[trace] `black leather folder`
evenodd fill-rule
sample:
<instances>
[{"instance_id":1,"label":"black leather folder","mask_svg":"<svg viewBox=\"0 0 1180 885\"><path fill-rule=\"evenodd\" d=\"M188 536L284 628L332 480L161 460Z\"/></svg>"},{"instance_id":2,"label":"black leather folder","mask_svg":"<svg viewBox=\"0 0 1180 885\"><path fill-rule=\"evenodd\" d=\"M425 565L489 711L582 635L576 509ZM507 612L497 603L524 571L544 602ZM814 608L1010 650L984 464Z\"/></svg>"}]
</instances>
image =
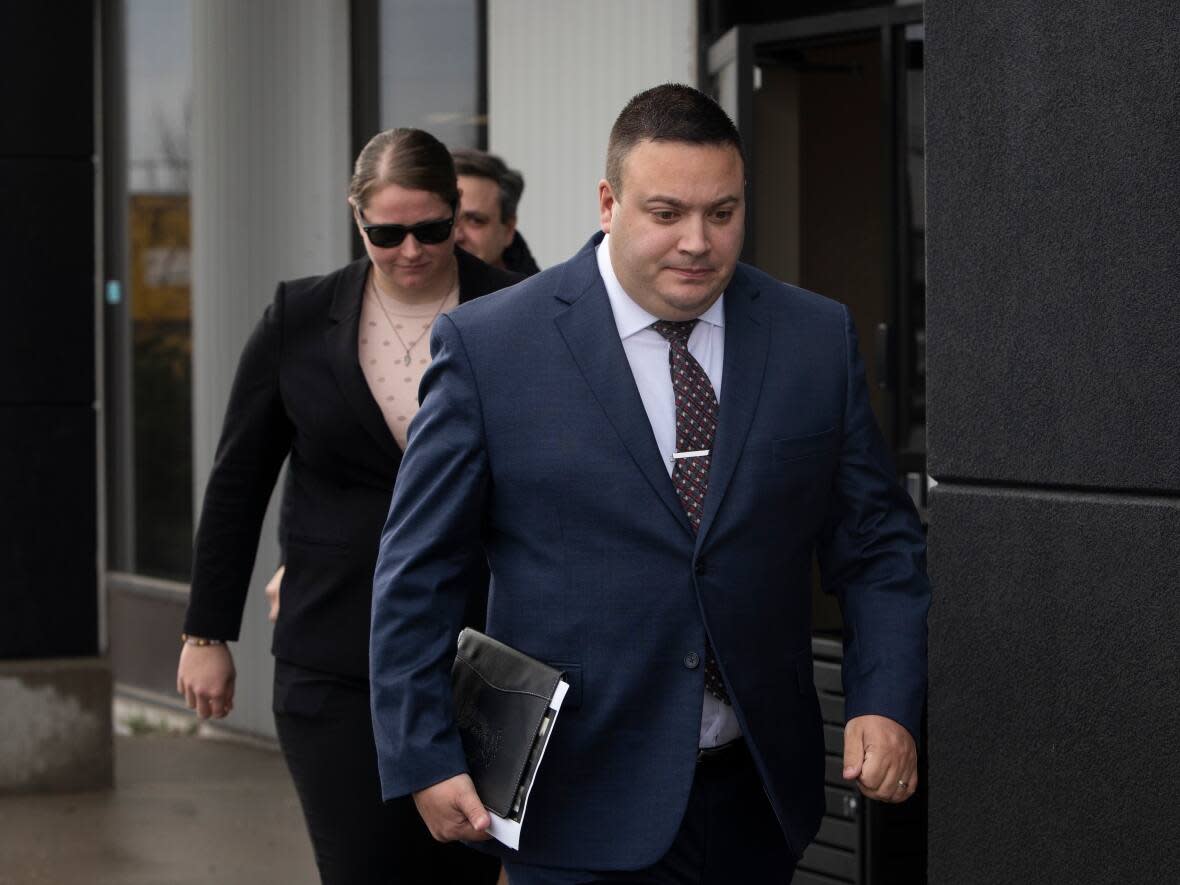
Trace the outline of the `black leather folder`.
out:
<instances>
[{"instance_id":1,"label":"black leather folder","mask_svg":"<svg viewBox=\"0 0 1180 885\"><path fill-rule=\"evenodd\" d=\"M563 673L469 627L461 632L452 673L452 685L457 721L471 777L486 808L503 818L520 822L524 805L552 727L555 715L550 707Z\"/></svg>"}]
</instances>

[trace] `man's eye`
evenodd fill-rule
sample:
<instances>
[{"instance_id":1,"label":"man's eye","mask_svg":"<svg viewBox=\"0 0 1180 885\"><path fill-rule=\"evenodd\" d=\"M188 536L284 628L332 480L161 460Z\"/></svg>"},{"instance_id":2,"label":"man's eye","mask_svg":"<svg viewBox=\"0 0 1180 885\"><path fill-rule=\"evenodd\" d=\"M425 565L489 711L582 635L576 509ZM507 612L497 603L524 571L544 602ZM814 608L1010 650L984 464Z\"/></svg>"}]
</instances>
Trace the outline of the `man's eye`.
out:
<instances>
[{"instance_id":1,"label":"man's eye","mask_svg":"<svg viewBox=\"0 0 1180 885\"><path fill-rule=\"evenodd\" d=\"M672 210L655 210L653 213L658 220L668 222L674 221L677 217L677 213Z\"/></svg>"},{"instance_id":2,"label":"man's eye","mask_svg":"<svg viewBox=\"0 0 1180 885\"><path fill-rule=\"evenodd\" d=\"M723 209L721 210L717 210L712 214L715 220L723 223L731 220L734 214L734 211L730 209Z\"/></svg>"}]
</instances>

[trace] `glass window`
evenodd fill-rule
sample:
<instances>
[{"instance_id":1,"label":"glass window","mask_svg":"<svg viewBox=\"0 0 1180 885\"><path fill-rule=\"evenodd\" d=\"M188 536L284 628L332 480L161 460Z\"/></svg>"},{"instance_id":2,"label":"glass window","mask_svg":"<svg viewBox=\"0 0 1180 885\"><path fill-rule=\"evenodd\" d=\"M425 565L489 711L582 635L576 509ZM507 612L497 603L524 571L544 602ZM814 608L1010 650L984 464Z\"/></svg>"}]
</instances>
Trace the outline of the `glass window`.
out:
<instances>
[{"instance_id":1,"label":"glass window","mask_svg":"<svg viewBox=\"0 0 1180 885\"><path fill-rule=\"evenodd\" d=\"M121 461L133 476L118 478L128 489L126 508L111 521L111 564L115 569L183 581L189 580L193 523L191 404L190 256L189 174L192 91L190 0L125 0L126 194L111 194L111 199L126 199L126 230L111 233L125 238L126 267L122 271L127 306L123 318L131 353L128 377L114 380L125 387L117 401L130 411L130 457Z\"/></svg>"},{"instance_id":2,"label":"glass window","mask_svg":"<svg viewBox=\"0 0 1180 885\"><path fill-rule=\"evenodd\" d=\"M486 121L483 90L483 0L381 0L380 13L380 128L413 127L429 131L450 147L483 147L486 143Z\"/></svg>"}]
</instances>

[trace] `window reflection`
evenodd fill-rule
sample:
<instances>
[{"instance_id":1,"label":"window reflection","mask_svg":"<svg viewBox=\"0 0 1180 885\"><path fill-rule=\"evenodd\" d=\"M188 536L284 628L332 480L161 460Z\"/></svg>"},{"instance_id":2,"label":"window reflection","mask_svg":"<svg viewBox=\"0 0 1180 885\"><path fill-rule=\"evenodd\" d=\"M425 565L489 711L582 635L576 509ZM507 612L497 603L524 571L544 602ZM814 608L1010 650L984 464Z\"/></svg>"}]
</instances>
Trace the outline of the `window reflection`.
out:
<instances>
[{"instance_id":1,"label":"window reflection","mask_svg":"<svg viewBox=\"0 0 1180 885\"><path fill-rule=\"evenodd\" d=\"M120 569L187 582L191 566L192 486L189 171L192 85L190 3L186 0L126 0L127 111L127 281L131 328L134 473L133 511L117 530L134 534L133 562L112 563Z\"/></svg>"},{"instance_id":2,"label":"window reflection","mask_svg":"<svg viewBox=\"0 0 1180 885\"><path fill-rule=\"evenodd\" d=\"M486 144L486 119L482 105L481 0L382 0L380 7L380 127L413 127L427 130L449 146L482 147Z\"/></svg>"}]
</instances>

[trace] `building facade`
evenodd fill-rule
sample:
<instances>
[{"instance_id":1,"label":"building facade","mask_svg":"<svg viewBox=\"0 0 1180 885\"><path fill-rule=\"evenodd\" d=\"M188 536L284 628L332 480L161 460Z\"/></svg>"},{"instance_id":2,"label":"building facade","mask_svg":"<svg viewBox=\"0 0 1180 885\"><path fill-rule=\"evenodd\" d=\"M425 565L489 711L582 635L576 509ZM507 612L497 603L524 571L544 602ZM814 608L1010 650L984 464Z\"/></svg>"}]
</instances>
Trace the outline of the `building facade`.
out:
<instances>
[{"instance_id":1,"label":"building facade","mask_svg":"<svg viewBox=\"0 0 1180 885\"><path fill-rule=\"evenodd\" d=\"M18 713L0 734L0 790L110 783L110 693L180 708L173 686L195 525L239 351L279 280L328 271L360 253L344 198L353 156L376 130L418 125L453 145L490 148L526 175L519 223L542 267L570 256L597 228L596 190L612 120L629 96L660 81L690 82L714 94L739 124L749 152L748 258L780 277L848 303L858 324L876 413L897 458L898 472L929 524L934 601L925 791L901 810L876 808L829 776L828 817L797 882L1170 881L1176 872L1175 815L1159 785L1179 774L1161 736L1178 732L1175 586L1180 578L1180 457L1176 453L1180 311L1176 300L1179 168L1176 164L1179 6L1147 0L1114 16L1052 0L976 4L799 0L775 4L720 0L557 2L547 0L93 0L69 14L12 3L0 13L4 91L0 136L6 323L0 331L0 602L0 702ZM270 630L262 588L280 561L272 500L235 656L240 676L230 729L272 738ZM816 593L816 668L834 760L841 749L840 611ZM60 761L93 760L88 781Z\"/></svg>"}]
</instances>

